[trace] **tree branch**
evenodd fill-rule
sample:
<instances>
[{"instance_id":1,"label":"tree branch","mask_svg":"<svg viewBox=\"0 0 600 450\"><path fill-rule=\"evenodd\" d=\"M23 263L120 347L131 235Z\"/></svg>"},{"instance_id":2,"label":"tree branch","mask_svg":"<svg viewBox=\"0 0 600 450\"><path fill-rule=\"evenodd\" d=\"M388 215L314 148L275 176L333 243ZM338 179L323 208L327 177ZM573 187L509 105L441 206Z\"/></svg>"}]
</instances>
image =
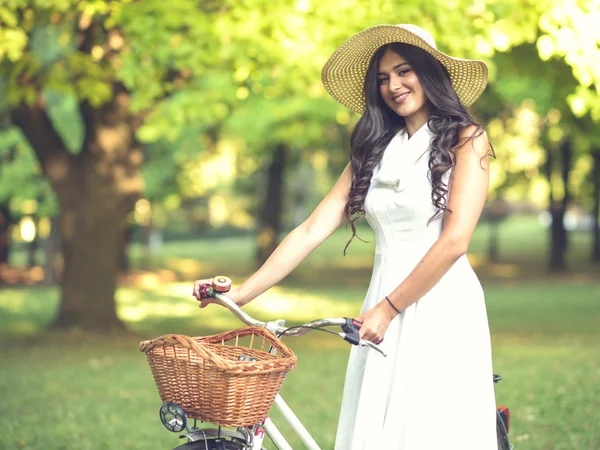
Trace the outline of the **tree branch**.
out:
<instances>
[{"instance_id":1,"label":"tree branch","mask_svg":"<svg viewBox=\"0 0 600 450\"><path fill-rule=\"evenodd\" d=\"M54 186L58 188L68 176L68 169L71 163L72 157L69 153L62 139L55 129L46 111L44 102L40 94L37 100L36 104L32 106L22 104L16 107L11 110L11 117L12 121L21 131L33 149L41 165L43 171Z\"/></svg>"},{"instance_id":2,"label":"tree branch","mask_svg":"<svg viewBox=\"0 0 600 450\"><path fill-rule=\"evenodd\" d=\"M98 26L95 21L87 22L88 19L84 16L80 14L79 20L75 20L75 35L77 36L78 50L90 55L95 43L95 32ZM95 127L94 108L86 101L81 101L79 104L79 109L84 126L83 151L88 148L88 143L95 138Z\"/></svg>"}]
</instances>

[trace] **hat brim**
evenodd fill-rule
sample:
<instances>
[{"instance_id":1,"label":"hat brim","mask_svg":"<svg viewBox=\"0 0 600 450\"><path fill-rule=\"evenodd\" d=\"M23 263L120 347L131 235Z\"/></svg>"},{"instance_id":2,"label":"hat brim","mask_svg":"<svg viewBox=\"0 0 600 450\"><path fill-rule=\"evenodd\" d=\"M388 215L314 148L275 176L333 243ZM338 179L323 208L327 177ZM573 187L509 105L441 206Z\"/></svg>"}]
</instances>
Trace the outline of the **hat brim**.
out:
<instances>
[{"instance_id":1,"label":"hat brim","mask_svg":"<svg viewBox=\"0 0 600 450\"><path fill-rule=\"evenodd\" d=\"M421 48L438 60L447 70L450 76L453 88L462 104L465 108L473 104L483 92L487 84L488 76L488 68L483 61L462 59L451 57L437 50L411 31L396 25L378 25L362 31L348 39L336 50L323 67L321 75L322 81L329 94L341 104L360 114L365 111L364 82L368 67L372 57L379 48L384 45L397 42L413 45Z\"/></svg>"}]
</instances>

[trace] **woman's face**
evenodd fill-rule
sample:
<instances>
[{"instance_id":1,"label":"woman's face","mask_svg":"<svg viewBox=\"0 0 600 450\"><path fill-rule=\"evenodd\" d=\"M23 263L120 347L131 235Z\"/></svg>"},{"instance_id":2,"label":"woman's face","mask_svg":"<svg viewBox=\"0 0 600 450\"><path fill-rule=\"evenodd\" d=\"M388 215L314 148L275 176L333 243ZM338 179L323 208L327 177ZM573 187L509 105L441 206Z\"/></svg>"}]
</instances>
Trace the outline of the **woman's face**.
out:
<instances>
[{"instance_id":1,"label":"woman's face","mask_svg":"<svg viewBox=\"0 0 600 450\"><path fill-rule=\"evenodd\" d=\"M428 115L429 100L428 100L416 74L408 62L401 56L388 48L382 57L379 63L378 74L379 91L384 101L393 111L407 119L416 114L421 115L421 114Z\"/></svg>"}]
</instances>

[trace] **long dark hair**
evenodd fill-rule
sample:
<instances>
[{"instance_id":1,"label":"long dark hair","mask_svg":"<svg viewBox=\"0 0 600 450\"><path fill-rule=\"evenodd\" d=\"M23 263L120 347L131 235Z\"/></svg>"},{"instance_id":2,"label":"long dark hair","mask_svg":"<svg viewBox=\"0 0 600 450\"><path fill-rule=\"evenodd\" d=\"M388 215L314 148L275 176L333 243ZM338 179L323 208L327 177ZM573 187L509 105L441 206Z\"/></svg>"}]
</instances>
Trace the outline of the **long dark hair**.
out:
<instances>
[{"instance_id":1,"label":"long dark hair","mask_svg":"<svg viewBox=\"0 0 600 450\"><path fill-rule=\"evenodd\" d=\"M427 123L434 136L430 145L429 176L432 183L432 203L438 210L428 223L451 211L446 206L446 196L448 189L442 178L443 174L455 166L455 157L451 150L459 144L461 131L472 125L478 127L469 140L483 133L482 127L474 120L461 104L459 98L454 90L448 73L443 65L421 48L404 43L391 43L380 47L371 59L365 78L364 89L366 108L364 113L355 126L350 139L350 154L352 170L352 181L349 197L345 211L347 220L352 230L352 235L344 250L344 255L348 246L357 235L355 221L365 214L364 203L374 169L380 162L385 149L397 132L406 126L404 118L393 111L386 105L380 94L377 75L380 61L385 51L389 49L402 56L410 65L415 72L432 107L432 113Z\"/></svg>"}]
</instances>

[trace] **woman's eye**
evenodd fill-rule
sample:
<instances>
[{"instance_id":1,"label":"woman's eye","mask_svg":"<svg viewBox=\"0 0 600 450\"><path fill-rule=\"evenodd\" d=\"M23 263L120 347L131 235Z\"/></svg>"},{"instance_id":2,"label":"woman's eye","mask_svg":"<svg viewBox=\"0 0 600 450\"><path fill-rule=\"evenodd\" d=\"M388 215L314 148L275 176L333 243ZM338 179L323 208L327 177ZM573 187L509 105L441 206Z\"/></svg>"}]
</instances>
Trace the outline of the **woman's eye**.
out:
<instances>
[{"instance_id":1,"label":"woman's eye","mask_svg":"<svg viewBox=\"0 0 600 450\"><path fill-rule=\"evenodd\" d=\"M406 70L402 70L398 72L399 77L400 76L403 76L409 73L410 71L410 69L404 69Z\"/></svg>"},{"instance_id":2,"label":"woman's eye","mask_svg":"<svg viewBox=\"0 0 600 450\"><path fill-rule=\"evenodd\" d=\"M380 85L384 84L387 80L387 78L379 78L378 80L378 84Z\"/></svg>"}]
</instances>

